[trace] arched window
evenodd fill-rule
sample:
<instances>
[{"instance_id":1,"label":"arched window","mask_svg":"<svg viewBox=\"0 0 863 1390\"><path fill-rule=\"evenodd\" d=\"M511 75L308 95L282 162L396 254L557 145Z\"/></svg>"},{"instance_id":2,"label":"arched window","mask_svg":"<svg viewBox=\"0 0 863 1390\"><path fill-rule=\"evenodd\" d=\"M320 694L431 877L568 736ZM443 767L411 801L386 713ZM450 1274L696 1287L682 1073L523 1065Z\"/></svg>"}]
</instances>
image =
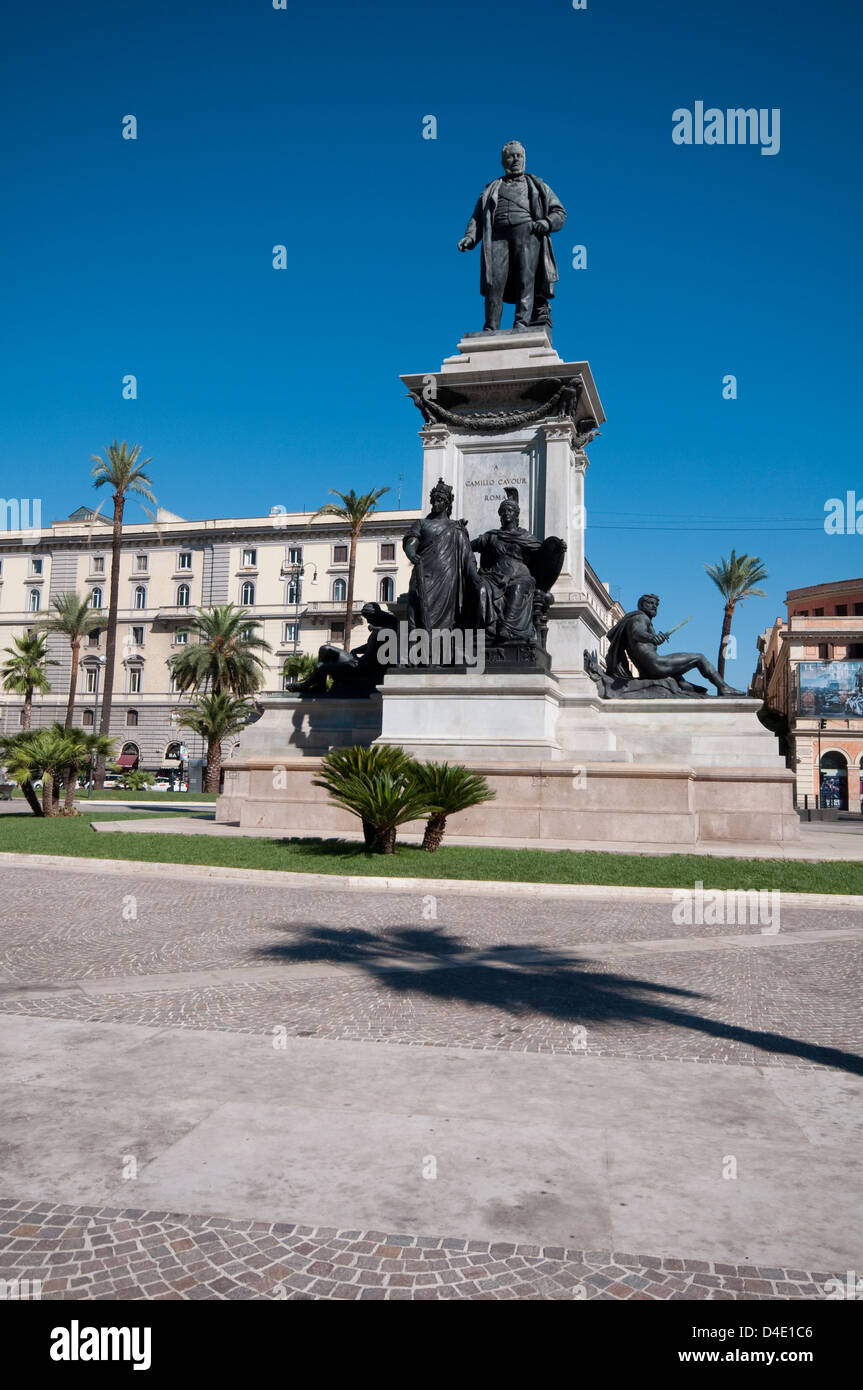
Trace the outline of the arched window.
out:
<instances>
[{"instance_id":1,"label":"arched window","mask_svg":"<svg viewBox=\"0 0 863 1390\"><path fill-rule=\"evenodd\" d=\"M338 602L342 602L346 600L347 592L347 585L345 579L341 578L337 578L333 584L333 601Z\"/></svg>"},{"instance_id":2,"label":"arched window","mask_svg":"<svg viewBox=\"0 0 863 1390\"><path fill-rule=\"evenodd\" d=\"M122 747L121 757L126 758L134 758L136 766L140 756L140 752L138 747L135 743L127 742ZM131 764L124 764L124 766L131 766Z\"/></svg>"},{"instance_id":3,"label":"arched window","mask_svg":"<svg viewBox=\"0 0 863 1390\"><path fill-rule=\"evenodd\" d=\"M146 608L146 590L145 586L136 586L134 593L134 608L138 610L142 610Z\"/></svg>"},{"instance_id":4,"label":"arched window","mask_svg":"<svg viewBox=\"0 0 863 1390\"><path fill-rule=\"evenodd\" d=\"M177 589L177 606L185 607L190 605L190 587L186 584L180 584Z\"/></svg>"},{"instance_id":5,"label":"arched window","mask_svg":"<svg viewBox=\"0 0 863 1390\"><path fill-rule=\"evenodd\" d=\"M250 606L255 604L255 586L254 582L248 580L243 583L241 591L241 603L245 606Z\"/></svg>"},{"instance_id":6,"label":"arched window","mask_svg":"<svg viewBox=\"0 0 863 1390\"><path fill-rule=\"evenodd\" d=\"M94 609L101 609L103 605L103 593L102 588L97 586L92 590L90 598L90 606Z\"/></svg>"},{"instance_id":7,"label":"arched window","mask_svg":"<svg viewBox=\"0 0 863 1390\"><path fill-rule=\"evenodd\" d=\"M823 753L820 760L820 807L829 809L848 810L848 772L846 756L837 750Z\"/></svg>"},{"instance_id":8,"label":"arched window","mask_svg":"<svg viewBox=\"0 0 863 1390\"><path fill-rule=\"evenodd\" d=\"M392 602L394 598L394 585L392 577L386 576L380 580L380 602Z\"/></svg>"},{"instance_id":9,"label":"arched window","mask_svg":"<svg viewBox=\"0 0 863 1390\"><path fill-rule=\"evenodd\" d=\"M36 612L40 610L41 601L39 589L30 590L28 607L30 612Z\"/></svg>"},{"instance_id":10,"label":"arched window","mask_svg":"<svg viewBox=\"0 0 863 1390\"><path fill-rule=\"evenodd\" d=\"M138 710L130 709L126 713L126 727L137 727L139 722Z\"/></svg>"}]
</instances>

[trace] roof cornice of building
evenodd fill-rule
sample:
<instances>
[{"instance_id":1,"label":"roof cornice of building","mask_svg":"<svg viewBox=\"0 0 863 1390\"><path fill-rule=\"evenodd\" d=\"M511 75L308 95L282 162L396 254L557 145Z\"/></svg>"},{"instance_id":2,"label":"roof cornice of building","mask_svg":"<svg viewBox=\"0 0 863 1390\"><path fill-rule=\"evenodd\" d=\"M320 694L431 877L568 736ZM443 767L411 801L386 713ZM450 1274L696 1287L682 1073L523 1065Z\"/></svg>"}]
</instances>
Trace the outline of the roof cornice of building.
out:
<instances>
[{"instance_id":1,"label":"roof cornice of building","mask_svg":"<svg viewBox=\"0 0 863 1390\"><path fill-rule=\"evenodd\" d=\"M787 591L785 602L820 596L827 597L834 593L846 593L855 590L863 590L863 577L860 577L808 586Z\"/></svg>"}]
</instances>

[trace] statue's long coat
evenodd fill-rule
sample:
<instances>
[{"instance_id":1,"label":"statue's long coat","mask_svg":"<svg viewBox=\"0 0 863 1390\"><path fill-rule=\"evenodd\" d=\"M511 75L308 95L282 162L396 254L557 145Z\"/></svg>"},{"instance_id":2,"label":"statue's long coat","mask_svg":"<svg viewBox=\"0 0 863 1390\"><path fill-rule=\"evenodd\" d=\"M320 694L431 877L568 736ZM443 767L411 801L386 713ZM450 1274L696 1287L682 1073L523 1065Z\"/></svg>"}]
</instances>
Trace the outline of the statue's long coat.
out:
<instances>
[{"instance_id":1,"label":"statue's long coat","mask_svg":"<svg viewBox=\"0 0 863 1390\"><path fill-rule=\"evenodd\" d=\"M492 254L491 250L493 219L502 178L497 178L488 184L481 194L464 234L475 243L482 242L482 257L480 291L483 295L489 293L492 282ZM544 219L549 222L551 232L556 232L565 224L566 212L550 187L538 177L528 173L526 177L528 186L531 216L534 221ZM536 279L536 293L548 299L553 297L555 284L559 277L549 234L543 235ZM519 297L511 273L504 294L504 302L516 303Z\"/></svg>"}]
</instances>

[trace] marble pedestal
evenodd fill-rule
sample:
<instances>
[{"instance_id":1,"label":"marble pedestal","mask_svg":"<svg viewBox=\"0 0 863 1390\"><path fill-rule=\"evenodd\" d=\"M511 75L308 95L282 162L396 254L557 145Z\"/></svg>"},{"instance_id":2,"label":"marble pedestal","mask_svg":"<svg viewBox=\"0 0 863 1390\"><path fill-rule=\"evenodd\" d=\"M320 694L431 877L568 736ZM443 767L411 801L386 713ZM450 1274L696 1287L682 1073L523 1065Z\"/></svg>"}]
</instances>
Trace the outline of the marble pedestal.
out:
<instances>
[{"instance_id":1,"label":"marble pedestal","mask_svg":"<svg viewBox=\"0 0 863 1390\"><path fill-rule=\"evenodd\" d=\"M518 488L522 525L541 538L558 534L567 544L565 567L553 590L555 602L549 614L548 647L556 672L581 671L584 650L597 647L608 626L591 600L585 577L585 499L586 445L605 417L588 362L563 360L554 349L544 328L521 333L466 334L437 371L403 375L402 382L423 401L423 503L440 476L454 488L454 516L466 519L471 537L499 526L498 508L508 485ZM578 400L571 410L555 394L564 383Z\"/></svg>"},{"instance_id":2,"label":"marble pedestal","mask_svg":"<svg viewBox=\"0 0 863 1390\"><path fill-rule=\"evenodd\" d=\"M387 674L381 693L366 700L270 698L261 719L244 731L225 767L225 791L217 804L217 820L298 836L336 836L356 830L356 821L312 784L325 747L377 742L400 745L422 759L460 761L485 775L496 800L458 816L451 831L492 845L504 841L536 847L572 844L610 850L621 844L666 845L670 851L724 842L780 844L800 838L799 820L792 803L793 777L776 750L776 740L756 720L757 700L605 701L573 677L568 687L548 675L429 675Z\"/></svg>"}]
</instances>

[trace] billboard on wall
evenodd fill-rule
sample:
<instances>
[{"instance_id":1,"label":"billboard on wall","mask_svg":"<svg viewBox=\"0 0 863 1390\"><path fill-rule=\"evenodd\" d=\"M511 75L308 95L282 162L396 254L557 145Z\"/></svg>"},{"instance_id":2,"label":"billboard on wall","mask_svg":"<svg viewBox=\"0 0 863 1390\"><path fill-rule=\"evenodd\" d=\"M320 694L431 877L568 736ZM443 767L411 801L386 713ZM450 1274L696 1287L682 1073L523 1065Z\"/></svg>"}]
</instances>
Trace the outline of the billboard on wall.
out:
<instances>
[{"instance_id":1,"label":"billboard on wall","mask_svg":"<svg viewBox=\"0 0 863 1390\"><path fill-rule=\"evenodd\" d=\"M799 663L798 669L798 715L802 717L839 718L863 718L863 661L820 661Z\"/></svg>"}]
</instances>

